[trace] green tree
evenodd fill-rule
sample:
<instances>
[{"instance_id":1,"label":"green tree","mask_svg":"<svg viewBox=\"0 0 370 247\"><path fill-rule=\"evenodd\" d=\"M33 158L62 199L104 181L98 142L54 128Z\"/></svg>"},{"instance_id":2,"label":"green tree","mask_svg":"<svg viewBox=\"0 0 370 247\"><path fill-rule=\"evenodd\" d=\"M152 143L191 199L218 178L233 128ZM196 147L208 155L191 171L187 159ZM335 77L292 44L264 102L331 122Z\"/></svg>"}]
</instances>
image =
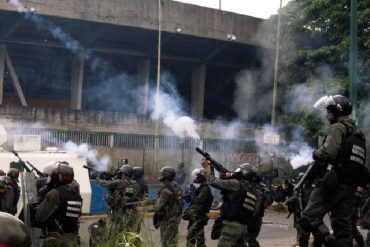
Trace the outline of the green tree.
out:
<instances>
[{"instance_id":1,"label":"green tree","mask_svg":"<svg viewBox=\"0 0 370 247\"><path fill-rule=\"evenodd\" d=\"M349 61L350 29L351 0L292 0L282 9L280 52L279 87L287 96L298 85L302 84L308 87L315 85L317 97L327 94L334 94L339 93L348 95L349 73L348 65ZM355 104L360 105L367 101L370 95L370 0L358 0L358 13L359 81L359 101ZM308 128L307 134L313 137L318 133L312 133L315 129L314 125L319 124L318 119L313 121L312 113L303 109L298 109L294 112L284 115L284 110L280 108L280 121L285 124L300 124ZM266 33L270 35L269 39L274 45L276 32L277 14L268 20L270 30ZM324 74L322 68L328 68ZM359 116L364 115L359 112Z\"/></svg>"}]
</instances>

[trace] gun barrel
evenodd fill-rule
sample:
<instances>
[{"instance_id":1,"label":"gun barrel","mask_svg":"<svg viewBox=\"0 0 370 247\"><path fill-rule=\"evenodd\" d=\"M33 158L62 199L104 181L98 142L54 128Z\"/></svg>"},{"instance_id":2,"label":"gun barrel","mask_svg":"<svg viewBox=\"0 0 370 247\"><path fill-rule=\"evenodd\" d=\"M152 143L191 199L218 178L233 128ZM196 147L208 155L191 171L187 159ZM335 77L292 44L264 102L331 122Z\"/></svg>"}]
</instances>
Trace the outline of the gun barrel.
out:
<instances>
[{"instance_id":1,"label":"gun barrel","mask_svg":"<svg viewBox=\"0 0 370 247\"><path fill-rule=\"evenodd\" d=\"M299 191L302 187L305 182L313 169L316 164L316 162L311 162L305 173L298 183L295 185L294 189L295 191Z\"/></svg>"},{"instance_id":2,"label":"gun barrel","mask_svg":"<svg viewBox=\"0 0 370 247\"><path fill-rule=\"evenodd\" d=\"M15 150L10 151L17 157L20 159L19 155L18 154Z\"/></svg>"},{"instance_id":3,"label":"gun barrel","mask_svg":"<svg viewBox=\"0 0 370 247\"><path fill-rule=\"evenodd\" d=\"M206 158L213 166L215 170L216 170L221 173L225 173L230 172L218 162L212 158L209 154L201 149L202 148L196 147L196 151Z\"/></svg>"},{"instance_id":4,"label":"gun barrel","mask_svg":"<svg viewBox=\"0 0 370 247\"><path fill-rule=\"evenodd\" d=\"M41 177L45 176L44 173L43 173L39 170L33 165L28 161L25 162L35 171L37 175Z\"/></svg>"},{"instance_id":5,"label":"gun barrel","mask_svg":"<svg viewBox=\"0 0 370 247\"><path fill-rule=\"evenodd\" d=\"M93 171L97 171L92 167L87 165L83 165L83 168Z\"/></svg>"}]
</instances>

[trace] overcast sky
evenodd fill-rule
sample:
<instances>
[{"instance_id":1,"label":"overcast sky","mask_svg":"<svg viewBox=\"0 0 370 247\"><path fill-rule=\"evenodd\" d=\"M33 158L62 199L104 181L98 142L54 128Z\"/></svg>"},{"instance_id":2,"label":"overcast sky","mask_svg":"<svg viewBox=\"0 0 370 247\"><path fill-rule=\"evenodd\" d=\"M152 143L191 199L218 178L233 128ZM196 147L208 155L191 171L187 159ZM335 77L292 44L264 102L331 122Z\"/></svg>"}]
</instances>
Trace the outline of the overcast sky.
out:
<instances>
[{"instance_id":1,"label":"overcast sky","mask_svg":"<svg viewBox=\"0 0 370 247\"><path fill-rule=\"evenodd\" d=\"M276 14L280 4L280 0L175 0L176 1L198 5L213 8L219 8L219 3L221 2L221 9L227 11L253 16L261 18L265 18L265 19L270 17L270 15ZM283 6L290 0L283 0L282 2Z\"/></svg>"}]
</instances>

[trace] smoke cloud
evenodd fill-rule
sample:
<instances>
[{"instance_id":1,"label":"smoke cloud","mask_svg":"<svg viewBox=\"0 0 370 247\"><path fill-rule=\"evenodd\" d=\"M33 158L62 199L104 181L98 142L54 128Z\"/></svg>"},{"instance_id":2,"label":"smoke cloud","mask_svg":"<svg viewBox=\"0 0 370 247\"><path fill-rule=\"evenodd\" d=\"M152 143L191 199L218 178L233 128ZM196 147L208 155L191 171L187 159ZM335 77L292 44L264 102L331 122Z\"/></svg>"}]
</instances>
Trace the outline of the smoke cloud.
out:
<instances>
[{"instance_id":1,"label":"smoke cloud","mask_svg":"<svg viewBox=\"0 0 370 247\"><path fill-rule=\"evenodd\" d=\"M194 139L199 139L200 137L197 131L197 126L194 120L188 116L184 112L184 104L174 85L175 85L174 78L167 72L161 72L161 89L157 95L156 89L152 89L150 103L151 117L153 120L157 120L162 119L164 124L172 130L174 134L182 138L186 137L190 137Z\"/></svg>"},{"instance_id":2,"label":"smoke cloud","mask_svg":"<svg viewBox=\"0 0 370 247\"><path fill-rule=\"evenodd\" d=\"M83 143L79 145L71 141L69 141L63 145L63 149L68 152L77 154L78 155L87 159L88 162L92 163L95 169L100 172L106 171L108 170L108 166L110 162L110 158L108 156L104 156L100 158L98 158L98 152L94 149L91 148L88 144L84 143Z\"/></svg>"},{"instance_id":3,"label":"smoke cloud","mask_svg":"<svg viewBox=\"0 0 370 247\"><path fill-rule=\"evenodd\" d=\"M9 3L15 6L18 12L24 14L25 19L32 21L36 26L38 31L46 31L50 32L53 37L54 38L60 41L64 44L66 48L76 54L78 54L87 60L90 60L90 63L94 69L99 65L106 64L103 60L96 56L89 50L81 46L80 42L74 39L70 34L63 32L62 28L47 20L41 16L36 14L36 10L32 8L28 8L19 2L19 0L10 0Z\"/></svg>"},{"instance_id":4,"label":"smoke cloud","mask_svg":"<svg viewBox=\"0 0 370 247\"><path fill-rule=\"evenodd\" d=\"M5 148L9 151L13 149L11 141L13 140L14 135L22 135L22 129L36 129L42 131L42 138L46 139L51 143L47 143L47 145L52 144L59 143L61 142L54 137L53 133L48 130L43 124L39 122L33 123L14 121L7 119L0 119L0 124L3 125L6 130L8 138L8 142ZM76 154L87 159L91 163L93 164L95 168L99 171L107 171L110 160L109 156L104 156L100 158L98 152L86 143L83 143L79 145L71 141L62 144L61 149L67 152Z\"/></svg>"}]
</instances>

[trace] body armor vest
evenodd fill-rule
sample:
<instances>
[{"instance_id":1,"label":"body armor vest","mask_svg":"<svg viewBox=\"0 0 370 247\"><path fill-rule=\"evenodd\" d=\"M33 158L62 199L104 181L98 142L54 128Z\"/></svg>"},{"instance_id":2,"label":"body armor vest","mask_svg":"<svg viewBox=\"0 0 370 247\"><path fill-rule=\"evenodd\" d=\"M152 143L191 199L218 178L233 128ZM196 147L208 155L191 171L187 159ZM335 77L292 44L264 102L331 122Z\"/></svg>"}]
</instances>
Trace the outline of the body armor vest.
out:
<instances>
[{"instance_id":1,"label":"body armor vest","mask_svg":"<svg viewBox=\"0 0 370 247\"><path fill-rule=\"evenodd\" d=\"M224 202L221 209L221 218L227 220L232 221L236 221L243 224L248 224L256 213L257 209L256 207L258 202L258 198L255 191L250 183L244 180L239 180L240 186L239 191L223 192L223 196Z\"/></svg>"},{"instance_id":2,"label":"body armor vest","mask_svg":"<svg viewBox=\"0 0 370 247\"><path fill-rule=\"evenodd\" d=\"M47 232L58 232L62 234L65 233L74 233L78 232L78 228L79 218L81 214L82 208L82 199L79 193L74 190L70 190L64 186L62 186L55 189L58 191L59 197L59 207L49 218L45 224Z\"/></svg>"},{"instance_id":3,"label":"body armor vest","mask_svg":"<svg viewBox=\"0 0 370 247\"><path fill-rule=\"evenodd\" d=\"M342 148L338 155L337 160L336 169L339 181L344 183L353 185L358 186L364 186L370 181L362 181L370 179L364 177L368 172L365 166L366 162L366 140L364 134L355 126L353 126L345 122L341 122L347 129Z\"/></svg>"}]
</instances>

